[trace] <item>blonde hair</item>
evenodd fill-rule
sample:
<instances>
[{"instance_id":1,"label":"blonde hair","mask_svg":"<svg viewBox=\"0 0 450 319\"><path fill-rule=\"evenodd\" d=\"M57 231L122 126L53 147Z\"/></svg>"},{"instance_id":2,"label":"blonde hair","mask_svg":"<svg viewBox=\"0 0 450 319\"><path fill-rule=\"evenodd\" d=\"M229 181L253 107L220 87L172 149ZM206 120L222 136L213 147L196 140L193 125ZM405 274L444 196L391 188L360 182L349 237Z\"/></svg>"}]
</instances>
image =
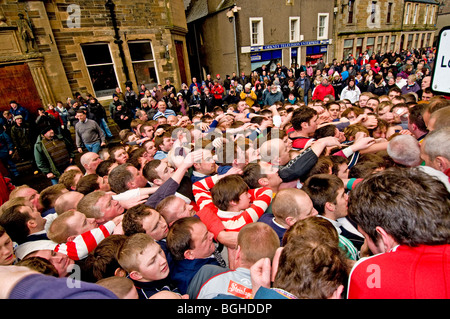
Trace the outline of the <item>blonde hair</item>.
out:
<instances>
[{"instance_id":1,"label":"blonde hair","mask_svg":"<svg viewBox=\"0 0 450 319\"><path fill-rule=\"evenodd\" d=\"M48 238L53 241L57 243L63 243L67 242L67 238L74 235L79 235L74 232L74 230L67 224L67 220L74 215L75 210L70 210L63 213L56 218L52 223L47 233Z\"/></svg>"},{"instance_id":2,"label":"blonde hair","mask_svg":"<svg viewBox=\"0 0 450 319\"><path fill-rule=\"evenodd\" d=\"M128 237L123 244L119 251L117 255L117 259L120 265L123 269L129 273L133 271L138 271L140 267L138 256L143 253L146 248L150 245L158 245L153 238L148 235L144 233L137 233Z\"/></svg>"}]
</instances>

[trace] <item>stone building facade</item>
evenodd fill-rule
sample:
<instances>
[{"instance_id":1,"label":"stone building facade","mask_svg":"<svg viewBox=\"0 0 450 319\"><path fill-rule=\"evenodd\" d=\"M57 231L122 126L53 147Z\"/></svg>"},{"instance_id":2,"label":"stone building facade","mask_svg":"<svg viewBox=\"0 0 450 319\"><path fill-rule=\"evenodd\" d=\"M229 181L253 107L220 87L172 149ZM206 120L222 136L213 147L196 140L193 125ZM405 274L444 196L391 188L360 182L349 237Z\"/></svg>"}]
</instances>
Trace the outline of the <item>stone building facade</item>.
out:
<instances>
[{"instance_id":1,"label":"stone building facade","mask_svg":"<svg viewBox=\"0 0 450 319\"><path fill-rule=\"evenodd\" d=\"M433 0L379 0L375 1L369 0L336 0L335 7L336 24L334 29L336 42L335 47L335 55L337 59L346 59L350 53L356 56L367 50L369 54L376 52L398 51L432 46L436 27L437 12L439 3Z\"/></svg>"},{"instance_id":2,"label":"stone building facade","mask_svg":"<svg viewBox=\"0 0 450 319\"><path fill-rule=\"evenodd\" d=\"M252 1L242 0L227 1L215 0L188 0L186 12L188 27L189 50L192 73L203 78L208 72L214 76L218 73L223 77L228 74L245 72L246 75L265 64L270 69L274 69L277 63L284 65L314 63L321 57L326 61L333 61L333 50L332 31L334 22L333 9L334 0L323 0L319 1L299 0Z\"/></svg>"},{"instance_id":3,"label":"stone building facade","mask_svg":"<svg viewBox=\"0 0 450 319\"><path fill-rule=\"evenodd\" d=\"M0 40L2 44L0 51L0 75L9 79L0 83L0 109L9 109L9 100L13 99L32 110L60 100L64 101L76 92L84 94L90 93L105 103L111 99L114 90L117 85L124 91L127 82L137 92L141 83L150 88L169 79L177 88L190 77L186 40L187 27L182 0L36 0L25 1L2 0L0 4Z\"/></svg>"}]
</instances>

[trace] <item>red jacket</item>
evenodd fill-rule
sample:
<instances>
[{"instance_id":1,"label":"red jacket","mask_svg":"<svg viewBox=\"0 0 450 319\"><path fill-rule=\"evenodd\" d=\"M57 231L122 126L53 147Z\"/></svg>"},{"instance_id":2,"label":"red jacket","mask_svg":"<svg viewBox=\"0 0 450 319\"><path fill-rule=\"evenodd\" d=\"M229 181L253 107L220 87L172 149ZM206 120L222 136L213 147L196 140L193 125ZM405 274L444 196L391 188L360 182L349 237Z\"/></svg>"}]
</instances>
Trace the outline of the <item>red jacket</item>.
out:
<instances>
[{"instance_id":1,"label":"red jacket","mask_svg":"<svg viewBox=\"0 0 450 319\"><path fill-rule=\"evenodd\" d=\"M224 88L219 84L212 87L211 92L213 95L215 99L222 99L222 96L224 92Z\"/></svg>"},{"instance_id":2,"label":"red jacket","mask_svg":"<svg viewBox=\"0 0 450 319\"><path fill-rule=\"evenodd\" d=\"M335 92L333 87L330 83L328 86L324 86L321 84L315 88L312 99L315 100L323 100L325 96L331 94L334 98L335 96Z\"/></svg>"},{"instance_id":3,"label":"red jacket","mask_svg":"<svg viewBox=\"0 0 450 319\"><path fill-rule=\"evenodd\" d=\"M450 245L439 245L433 246L421 245L417 247L410 247L405 245L401 245L396 247L389 252L362 259L356 263L350 274L348 290L348 299L446 299L450 298Z\"/></svg>"}]
</instances>

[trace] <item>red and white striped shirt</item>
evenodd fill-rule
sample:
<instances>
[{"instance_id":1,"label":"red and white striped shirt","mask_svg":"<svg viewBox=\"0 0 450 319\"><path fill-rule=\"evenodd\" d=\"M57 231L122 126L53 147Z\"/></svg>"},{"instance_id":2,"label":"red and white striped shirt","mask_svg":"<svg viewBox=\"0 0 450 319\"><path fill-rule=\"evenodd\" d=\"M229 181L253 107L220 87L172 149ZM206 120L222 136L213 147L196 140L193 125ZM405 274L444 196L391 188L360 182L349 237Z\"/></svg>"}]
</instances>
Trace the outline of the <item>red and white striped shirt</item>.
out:
<instances>
[{"instance_id":1,"label":"red and white striped shirt","mask_svg":"<svg viewBox=\"0 0 450 319\"><path fill-rule=\"evenodd\" d=\"M227 231L238 231L247 224L255 222L260 218L271 203L272 195L272 189L264 187L249 190L252 204L248 209L238 212L234 212L219 210L213 203L210 190L215 184L219 177L217 176L212 176L201 180L193 184L193 193L197 204L200 210L197 214L207 227L209 230L209 224L210 220L207 215L216 214L219 218Z\"/></svg>"},{"instance_id":2,"label":"red and white striped shirt","mask_svg":"<svg viewBox=\"0 0 450 319\"><path fill-rule=\"evenodd\" d=\"M68 242L59 244L55 247L54 251L67 255L70 259L75 260L80 260L88 256L89 252L93 251L101 241L112 234L116 226L115 221L110 221L96 228L75 237L73 241Z\"/></svg>"}]
</instances>

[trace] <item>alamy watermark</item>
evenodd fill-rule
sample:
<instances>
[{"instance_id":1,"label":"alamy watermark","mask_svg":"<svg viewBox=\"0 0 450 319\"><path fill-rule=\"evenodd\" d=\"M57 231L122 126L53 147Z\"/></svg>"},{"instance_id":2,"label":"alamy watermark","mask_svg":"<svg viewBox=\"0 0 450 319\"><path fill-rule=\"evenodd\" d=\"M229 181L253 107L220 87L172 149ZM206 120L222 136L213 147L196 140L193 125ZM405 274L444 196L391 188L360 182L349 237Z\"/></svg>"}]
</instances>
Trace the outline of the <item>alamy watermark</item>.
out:
<instances>
[{"instance_id":1,"label":"alamy watermark","mask_svg":"<svg viewBox=\"0 0 450 319\"><path fill-rule=\"evenodd\" d=\"M81 26L81 9L79 5L75 4L71 4L67 7L66 11L69 15L66 21L68 28L80 28Z\"/></svg>"}]
</instances>

